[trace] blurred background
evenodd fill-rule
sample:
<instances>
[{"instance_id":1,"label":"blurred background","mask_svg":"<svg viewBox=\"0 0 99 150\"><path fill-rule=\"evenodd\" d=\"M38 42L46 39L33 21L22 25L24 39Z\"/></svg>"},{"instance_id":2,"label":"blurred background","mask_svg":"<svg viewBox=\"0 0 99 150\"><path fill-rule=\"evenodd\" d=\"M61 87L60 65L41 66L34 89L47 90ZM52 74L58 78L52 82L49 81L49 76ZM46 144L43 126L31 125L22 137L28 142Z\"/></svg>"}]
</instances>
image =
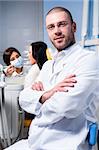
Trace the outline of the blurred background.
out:
<instances>
[{"instance_id":1,"label":"blurred background","mask_svg":"<svg viewBox=\"0 0 99 150\"><path fill-rule=\"evenodd\" d=\"M94 1L96 1L97 4L99 0L60 0L62 1L54 0L27 0L29 1L24 0L18 1L14 0L10 0L4 1L6 0L1 0L0 3L0 63L4 64L3 63L2 56L3 51L7 48L11 46L15 47L23 54L24 51L28 49L28 45L32 42L36 41L41 40L45 41L48 45L48 47L53 48L49 40L46 32L45 21L45 16L49 9L50 10L52 7L57 6L61 6L65 7L70 10L73 16L74 20L77 24L77 30L76 37L77 41L80 41L82 38L82 28L84 31L84 26L86 27L88 26L88 30L90 31L87 36L89 39L94 37L92 35L93 15L93 7ZM83 3L87 3L86 2L88 1L89 5L89 15L85 14L83 14L83 9L87 9L87 6L87 5ZM83 15L84 15L85 22L87 18L87 21L90 23L88 24L84 23L84 25L83 24ZM86 5L86 8L84 8L85 6L83 5ZM99 30L98 28L98 32L99 34ZM87 10L86 11L85 13L87 13ZM89 18L89 22L88 20Z\"/></svg>"}]
</instances>

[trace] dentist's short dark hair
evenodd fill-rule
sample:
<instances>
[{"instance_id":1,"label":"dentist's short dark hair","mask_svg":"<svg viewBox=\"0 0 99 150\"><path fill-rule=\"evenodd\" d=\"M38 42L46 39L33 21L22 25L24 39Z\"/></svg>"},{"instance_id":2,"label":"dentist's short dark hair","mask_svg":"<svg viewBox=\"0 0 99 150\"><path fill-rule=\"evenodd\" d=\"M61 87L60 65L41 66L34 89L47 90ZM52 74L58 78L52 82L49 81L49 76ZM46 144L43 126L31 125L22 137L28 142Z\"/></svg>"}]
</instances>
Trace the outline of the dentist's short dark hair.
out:
<instances>
[{"instance_id":1,"label":"dentist's short dark hair","mask_svg":"<svg viewBox=\"0 0 99 150\"><path fill-rule=\"evenodd\" d=\"M73 18L70 11L67 9L63 7L55 7L48 11L47 15L46 13L46 16L50 14L51 13L55 12L62 11L66 12L70 18L70 19L73 24Z\"/></svg>"}]
</instances>

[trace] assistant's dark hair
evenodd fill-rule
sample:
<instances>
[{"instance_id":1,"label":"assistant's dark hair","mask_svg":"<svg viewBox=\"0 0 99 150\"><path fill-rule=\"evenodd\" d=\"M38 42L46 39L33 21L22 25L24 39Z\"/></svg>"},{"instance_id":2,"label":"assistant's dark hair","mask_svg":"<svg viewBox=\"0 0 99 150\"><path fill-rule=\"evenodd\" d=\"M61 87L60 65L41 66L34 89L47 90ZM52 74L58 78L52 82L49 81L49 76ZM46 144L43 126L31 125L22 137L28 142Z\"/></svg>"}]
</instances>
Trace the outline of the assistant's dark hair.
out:
<instances>
[{"instance_id":1,"label":"assistant's dark hair","mask_svg":"<svg viewBox=\"0 0 99 150\"><path fill-rule=\"evenodd\" d=\"M72 24L73 22L73 18L70 11L67 9L63 7L55 7L51 9L50 9L46 15L46 16L50 14L51 13L55 12L62 11L66 12L69 16L71 20Z\"/></svg>"},{"instance_id":2,"label":"assistant's dark hair","mask_svg":"<svg viewBox=\"0 0 99 150\"><path fill-rule=\"evenodd\" d=\"M31 44L32 48L32 55L35 60L36 60L38 65L40 69L40 71L44 63L48 60L47 57L46 53L47 45L47 44L41 41L37 41L39 42L35 42Z\"/></svg>"},{"instance_id":3,"label":"assistant's dark hair","mask_svg":"<svg viewBox=\"0 0 99 150\"><path fill-rule=\"evenodd\" d=\"M6 49L5 50L3 54L3 60L8 67L10 64L10 58L13 52L15 52L19 54L19 56L21 56L20 52L15 48L14 47L10 47Z\"/></svg>"}]
</instances>

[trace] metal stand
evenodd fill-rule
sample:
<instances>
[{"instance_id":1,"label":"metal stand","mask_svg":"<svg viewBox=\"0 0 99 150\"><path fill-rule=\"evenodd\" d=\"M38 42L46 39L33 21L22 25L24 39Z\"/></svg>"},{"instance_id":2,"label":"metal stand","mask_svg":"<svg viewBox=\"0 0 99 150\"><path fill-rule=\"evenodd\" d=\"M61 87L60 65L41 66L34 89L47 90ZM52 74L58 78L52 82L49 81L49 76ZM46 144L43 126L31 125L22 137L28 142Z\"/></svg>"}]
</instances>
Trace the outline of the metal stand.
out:
<instances>
[{"instance_id":1,"label":"metal stand","mask_svg":"<svg viewBox=\"0 0 99 150\"><path fill-rule=\"evenodd\" d=\"M9 133L7 119L5 107L5 100L4 93L4 89L6 85L5 82L1 81L3 82L0 82L0 90L1 94L0 101L0 112L1 126L2 133L4 142L4 145L7 146L11 145L11 141Z\"/></svg>"}]
</instances>

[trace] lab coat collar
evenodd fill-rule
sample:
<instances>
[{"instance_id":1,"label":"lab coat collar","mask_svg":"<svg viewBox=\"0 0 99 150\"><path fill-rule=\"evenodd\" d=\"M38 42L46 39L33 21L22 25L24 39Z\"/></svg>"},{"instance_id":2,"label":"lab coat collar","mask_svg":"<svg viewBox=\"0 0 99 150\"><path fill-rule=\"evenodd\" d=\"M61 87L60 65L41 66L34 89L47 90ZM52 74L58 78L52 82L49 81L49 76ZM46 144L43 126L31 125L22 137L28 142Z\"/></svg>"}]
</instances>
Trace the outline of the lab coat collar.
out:
<instances>
[{"instance_id":1,"label":"lab coat collar","mask_svg":"<svg viewBox=\"0 0 99 150\"><path fill-rule=\"evenodd\" d=\"M77 50L79 46L80 49L80 45L77 43L76 43L71 46L67 48L62 50L62 51L56 53L56 55L54 57L54 62L60 61L60 60L64 58L62 57L66 56L68 59L68 57L72 52L73 51Z\"/></svg>"},{"instance_id":2,"label":"lab coat collar","mask_svg":"<svg viewBox=\"0 0 99 150\"><path fill-rule=\"evenodd\" d=\"M58 52L56 56L54 58L52 65L52 74L51 79L56 75L63 69L65 64L66 64L68 57L69 59L69 54L70 56L72 52L78 50L78 49L80 45L76 43L74 44L70 47L66 49L61 51L62 52ZM60 63L59 67L58 68L54 70L53 67L54 69L54 64L56 63Z\"/></svg>"},{"instance_id":3,"label":"lab coat collar","mask_svg":"<svg viewBox=\"0 0 99 150\"><path fill-rule=\"evenodd\" d=\"M19 73L18 74L15 70L12 75L12 77L20 76L23 75L23 71Z\"/></svg>"},{"instance_id":4,"label":"lab coat collar","mask_svg":"<svg viewBox=\"0 0 99 150\"><path fill-rule=\"evenodd\" d=\"M76 43L71 46L61 51L56 55L59 56L57 55L61 56L60 55L64 56L68 55L67 56L71 54L72 52L72 51L76 50L79 45L80 44Z\"/></svg>"}]
</instances>

